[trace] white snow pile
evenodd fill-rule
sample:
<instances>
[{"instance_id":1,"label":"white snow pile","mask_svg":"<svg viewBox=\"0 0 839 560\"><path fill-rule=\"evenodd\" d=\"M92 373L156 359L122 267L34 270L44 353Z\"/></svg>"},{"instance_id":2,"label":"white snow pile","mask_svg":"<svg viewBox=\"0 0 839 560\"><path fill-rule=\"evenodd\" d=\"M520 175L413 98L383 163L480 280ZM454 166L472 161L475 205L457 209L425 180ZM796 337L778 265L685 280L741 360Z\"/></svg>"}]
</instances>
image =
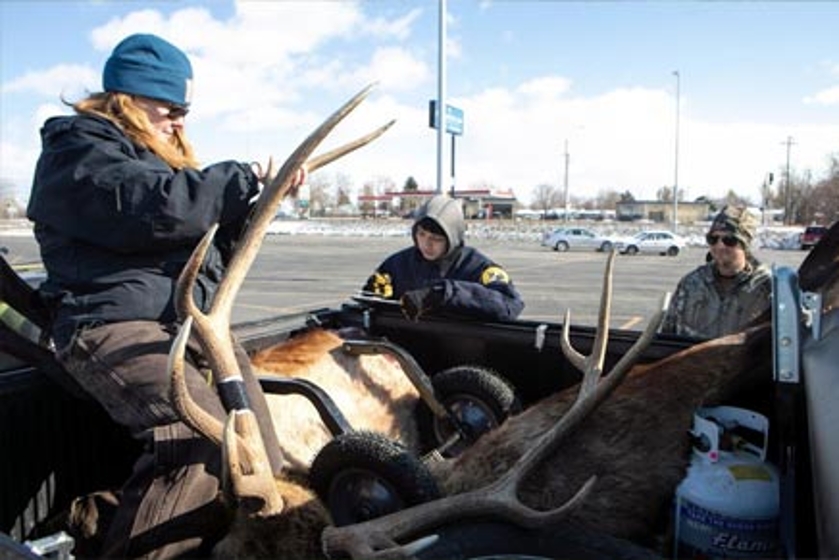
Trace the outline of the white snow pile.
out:
<instances>
[{"instance_id":1,"label":"white snow pile","mask_svg":"<svg viewBox=\"0 0 839 560\"><path fill-rule=\"evenodd\" d=\"M278 219L270 224L268 233L275 235L307 235L357 237L409 237L412 221L403 219L392 218L384 219ZM470 222L467 229L467 238L498 241L539 243L544 233L566 224L559 222L542 222L527 220L494 220L490 221ZM804 231L804 226L760 226L755 241L755 248L799 250L799 234ZM589 228L600 234L610 236L629 236L645 229L667 229L657 225L616 222L586 222L577 225ZM0 220L0 237L17 237L32 236L32 224L26 220ZM708 223L681 227L679 232L690 246L704 246Z\"/></svg>"},{"instance_id":2,"label":"white snow pile","mask_svg":"<svg viewBox=\"0 0 839 560\"><path fill-rule=\"evenodd\" d=\"M409 237L412 221L399 219L321 219L274 220L267 233L279 235L309 235L359 237ZM466 238L499 241L528 241L539 243L545 233L564 224L542 222L497 220L488 222L469 222ZM760 226L754 243L757 248L799 250L799 235L803 230L803 226ZM578 224L608 236L630 236L644 229L660 229L656 226L617 222L607 223L594 223ZM709 224L696 224L682 227L679 232L690 246L702 246L706 243L705 236Z\"/></svg>"}]
</instances>

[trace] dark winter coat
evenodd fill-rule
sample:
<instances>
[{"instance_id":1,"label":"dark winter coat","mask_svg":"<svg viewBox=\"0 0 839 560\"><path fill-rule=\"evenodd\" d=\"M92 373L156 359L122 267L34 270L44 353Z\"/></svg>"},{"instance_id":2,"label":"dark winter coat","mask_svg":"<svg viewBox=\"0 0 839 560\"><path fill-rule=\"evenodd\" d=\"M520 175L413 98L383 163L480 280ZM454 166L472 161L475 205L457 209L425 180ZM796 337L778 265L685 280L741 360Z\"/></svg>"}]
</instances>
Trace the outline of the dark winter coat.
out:
<instances>
[{"instance_id":1,"label":"dark winter coat","mask_svg":"<svg viewBox=\"0 0 839 560\"><path fill-rule=\"evenodd\" d=\"M381 263L364 287L363 291L391 299L400 299L406 292L422 288L436 286L442 293L442 300L437 306L437 312L486 320L515 320L524 308L524 303L508 274L502 267L477 250L464 245L465 225L458 201L442 196L434 198L422 208L415 221L412 232L415 237L417 224L429 217L437 223L448 239L448 252L440 259L431 262L425 259L416 244L393 254Z\"/></svg>"},{"instance_id":2,"label":"dark winter coat","mask_svg":"<svg viewBox=\"0 0 839 560\"><path fill-rule=\"evenodd\" d=\"M221 224L214 248L210 250L195 291L196 303L206 308L221 276L231 245L247 218L251 200L258 192L258 179L247 165L236 162L223 162L201 169L174 170L153 153L132 143L119 127L105 118L86 115L50 118L41 129L42 151L36 167L28 210L48 276L40 291L57 303L53 335L57 345L66 344L78 326L133 320L174 321L173 292L179 273L198 241L215 222Z\"/></svg>"}]
</instances>

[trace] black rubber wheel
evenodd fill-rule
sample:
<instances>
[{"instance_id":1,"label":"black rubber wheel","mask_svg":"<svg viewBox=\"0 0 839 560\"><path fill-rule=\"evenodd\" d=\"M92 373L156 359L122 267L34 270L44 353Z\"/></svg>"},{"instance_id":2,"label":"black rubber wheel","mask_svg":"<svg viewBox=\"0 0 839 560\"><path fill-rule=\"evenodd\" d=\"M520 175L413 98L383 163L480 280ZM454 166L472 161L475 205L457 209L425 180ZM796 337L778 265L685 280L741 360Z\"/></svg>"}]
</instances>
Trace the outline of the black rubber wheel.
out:
<instances>
[{"instance_id":1,"label":"black rubber wheel","mask_svg":"<svg viewBox=\"0 0 839 560\"><path fill-rule=\"evenodd\" d=\"M602 252L611 252L613 248L613 243L609 241L604 241L606 242L603 242L600 248L601 253Z\"/></svg>"},{"instance_id":2,"label":"black rubber wheel","mask_svg":"<svg viewBox=\"0 0 839 560\"><path fill-rule=\"evenodd\" d=\"M667 256L676 257L679 253L679 248L675 246L673 246L668 248L667 252Z\"/></svg>"},{"instance_id":3,"label":"black rubber wheel","mask_svg":"<svg viewBox=\"0 0 839 560\"><path fill-rule=\"evenodd\" d=\"M449 524L434 530L439 539L415 556L420 560L438 560L515 559L519 560L560 559L589 560L664 560L656 553L633 543L580 527L573 527L559 523L543 529L523 529L508 523L476 520Z\"/></svg>"},{"instance_id":4,"label":"black rubber wheel","mask_svg":"<svg viewBox=\"0 0 839 560\"><path fill-rule=\"evenodd\" d=\"M501 424L505 419L521 410L520 402L512 386L495 371L481 366L466 365L451 368L438 373L431 378L436 398L458 419L461 427L460 436L455 443L440 450L444 457L453 457L458 455L469 446L481 435ZM437 418L423 402L417 408L418 425L425 452L439 448L458 434L457 428L450 420Z\"/></svg>"},{"instance_id":5,"label":"black rubber wheel","mask_svg":"<svg viewBox=\"0 0 839 560\"><path fill-rule=\"evenodd\" d=\"M439 498L440 492L434 479L425 465L400 444L378 433L359 431L339 435L326 444L316 455L309 472L309 484L329 510L336 526L352 524L375 518L415 505Z\"/></svg>"},{"instance_id":6,"label":"black rubber wheel","mask_svg":"<svg viewBox=\"0 0 839 560\"><path fill-rule=\"evenodd\" d=\"M559 241L555 246L555 250L561 252L565 252L569 250L569 245L568 243L564 241Z\"/></svg>"},{"instance_id":7,"label":"black rubber wheel","mask_svg":"<svg viewBox=\"0 0 839 560\"><path fill-rule=\"evenodd\" d=\"M638 247L633 245L629 245L625 251L626 254L631 255L636 255L639 251Z\"/></svg>"}]
</instances>

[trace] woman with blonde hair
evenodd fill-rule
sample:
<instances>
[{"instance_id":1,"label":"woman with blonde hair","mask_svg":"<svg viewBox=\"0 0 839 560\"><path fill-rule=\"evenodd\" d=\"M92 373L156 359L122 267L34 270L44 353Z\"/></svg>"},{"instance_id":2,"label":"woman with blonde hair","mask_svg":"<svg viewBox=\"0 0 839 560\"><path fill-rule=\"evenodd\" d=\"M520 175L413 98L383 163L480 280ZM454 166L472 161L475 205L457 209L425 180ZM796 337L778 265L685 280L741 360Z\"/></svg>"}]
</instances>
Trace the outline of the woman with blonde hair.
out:
<instances>
[{"instance_id":1,"label":"woman with blonde hair","mask_svg":"<svg viewBox=\"0 0 839 560\"><path fill-rule=\"evenodd\" d=\"M184 131L190 105L193 73L189 58L177 47L155 35L135 34L118 43L104 67L103 90L72 105L76 115L49 118L41 129L42 151L36 167L28 211L48 276L39 291L53 304L54 318L51 333L59 360L69 375L143 446L129 480L116 495L118 506L109 524L100 517L97 537L103 542L96 556L164 558L187 555L205 556L227 528L228 517L218 499L221 464L219 450L180 421L170 404L167 355L178 326L173 293L180 273L194 247L213 223L221 226L204 263L193 296L199 308L207 310L262 182L270 178L257 176L249 164L229 160L200 168ZM190 392L201 406L222 420L227 416L212 385L208 384L199 347L190 345L191 364L186 374ZM265 402L242 350L239 361L275 472L280 472L282 461ZM74 513L82 516L92 502L80 501ZM306 178L301 170L297 184Z\"/></svg>"}]
</instances>

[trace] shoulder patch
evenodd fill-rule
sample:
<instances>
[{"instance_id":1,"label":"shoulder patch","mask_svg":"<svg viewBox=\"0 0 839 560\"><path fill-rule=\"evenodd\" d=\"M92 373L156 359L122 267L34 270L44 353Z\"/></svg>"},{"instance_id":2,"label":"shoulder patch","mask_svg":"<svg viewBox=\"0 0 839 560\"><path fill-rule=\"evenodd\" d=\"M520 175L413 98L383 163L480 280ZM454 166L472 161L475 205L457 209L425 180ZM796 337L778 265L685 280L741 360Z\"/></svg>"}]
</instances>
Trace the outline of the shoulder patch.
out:
<instances>
[{"instance_id":1,"label":"shoulder patch","mask_svg":"<svg viewBox=\"0 0 839 560\"><path fill-rule=\"evenodd\" d=\"M390 275L386 273L377 272L373 274L368 282L369 289L376 295L383 298L393 298L393 290L392 281Z\"/></svg>"},{"instance_id":2,"label":"shoulder patch","mask_svg":"<svg viewBox=\"0 0 839 560\"><path fill-rule=\"evenodd\" d=\"M497 283L508 284L510 281L509 276L503 268L496 266L491 266L484 270L481 276L481 284L486 285Z\"/></svg>"}]
</instances>

